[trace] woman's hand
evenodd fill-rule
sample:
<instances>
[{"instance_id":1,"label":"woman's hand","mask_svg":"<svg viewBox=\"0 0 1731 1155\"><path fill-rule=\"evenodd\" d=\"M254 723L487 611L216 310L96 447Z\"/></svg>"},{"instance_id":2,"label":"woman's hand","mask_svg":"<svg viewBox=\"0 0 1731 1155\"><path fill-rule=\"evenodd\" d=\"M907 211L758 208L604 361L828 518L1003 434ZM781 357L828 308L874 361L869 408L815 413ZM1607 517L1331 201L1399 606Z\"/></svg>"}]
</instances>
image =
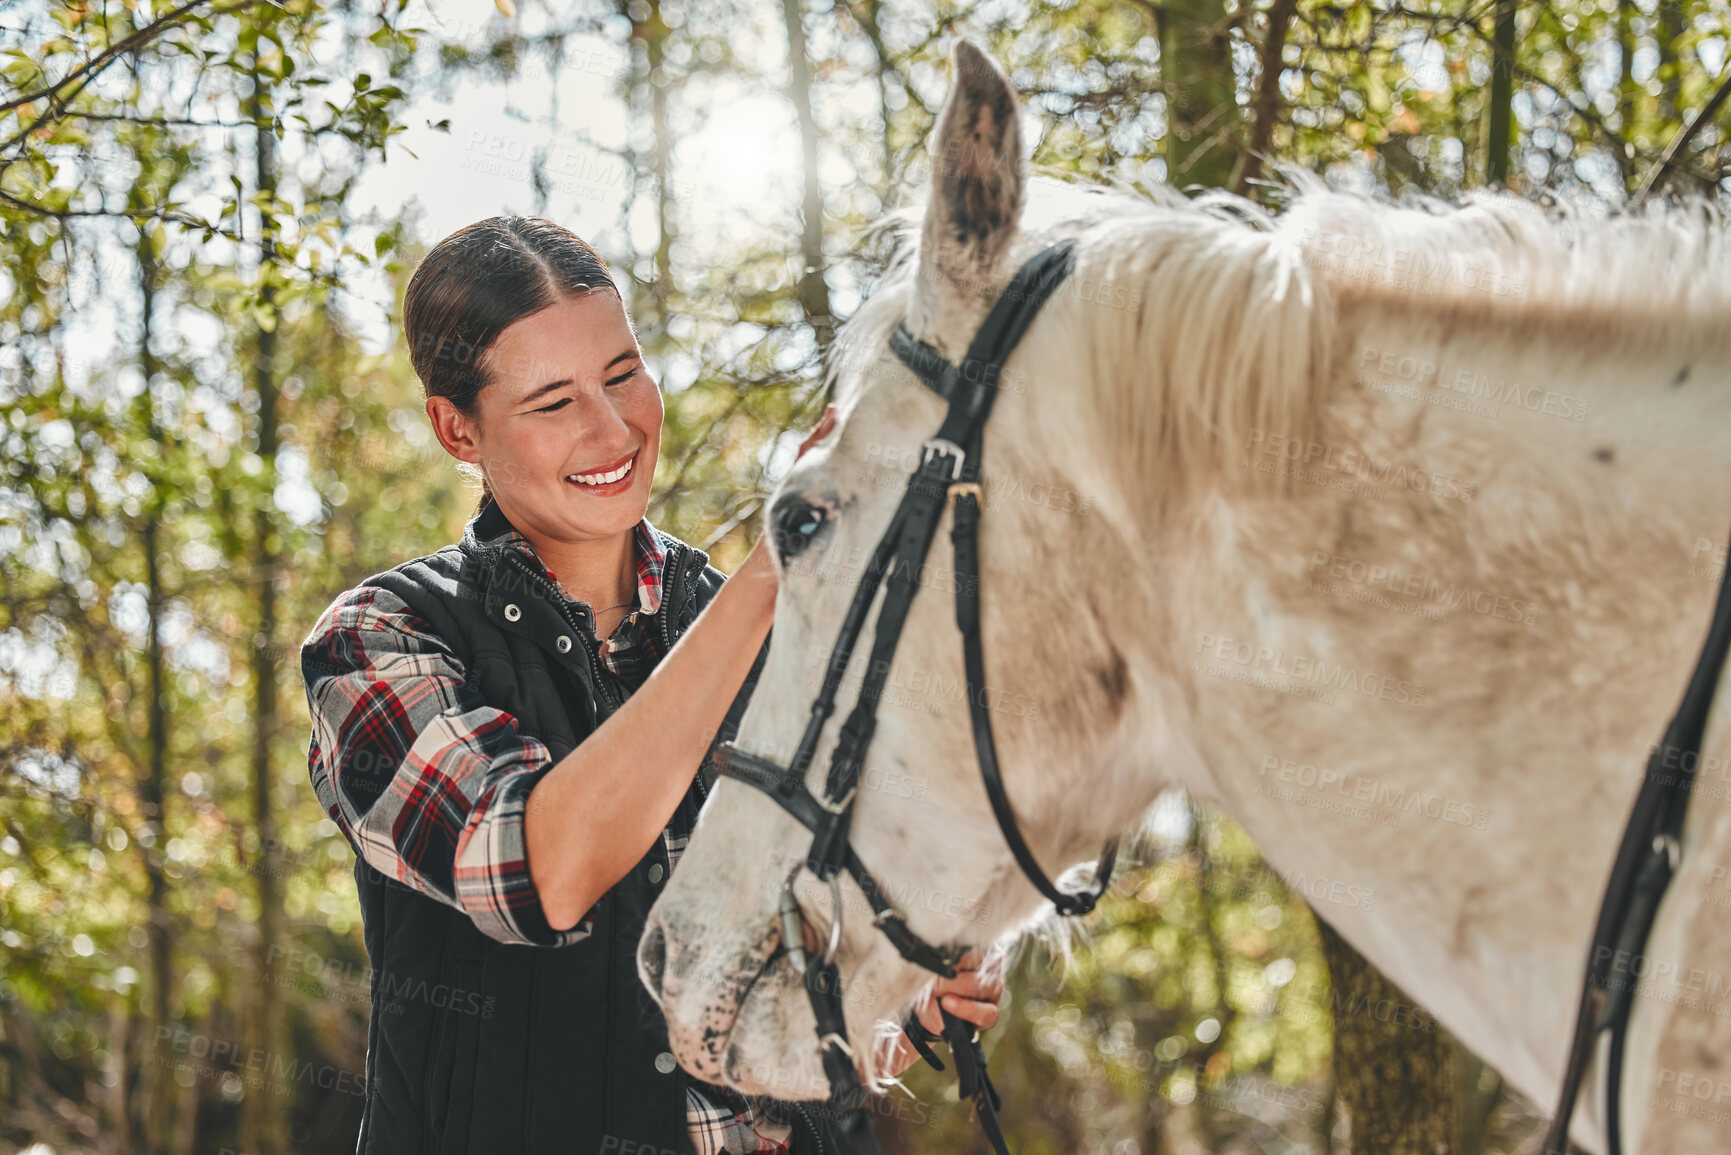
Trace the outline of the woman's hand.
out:
<instances>
[{"instance_id":1,"label":"woman's hand","mask_svg":"<svg viewBox=\"0 0 1731 1155\"><path fill-rule=\"evenodd\" d=\"M770 553L773 535L767 532L762 534L733 577L733 581L742 576L775 581L776 575ZM803 456L834 429L836 422L836 407L832 404L826 407L817 425L802 441L796 453L796 461Z\"/></svg>"},{"instance_id":2,"label":"woman's hand","mask_svg":"<svg viewBox=\"0 0 1731 1155\"><path fill-rule=\"evenodd\" d=\"M1004 983L1000 973L989 979L982 977L977 952L970 952L958 966L957 978L938 979L917 1009L917 1017L929 1032L941 1035L944 1028L939 1006L954 1016L974 1024L977 1030L987 1030L999 1021L999 1005L1004 992ZM895 1038L887 1065L889 1075L898 1075L916 1062L920 1057L903 1032Z\"/></svg>"}]
</instances>

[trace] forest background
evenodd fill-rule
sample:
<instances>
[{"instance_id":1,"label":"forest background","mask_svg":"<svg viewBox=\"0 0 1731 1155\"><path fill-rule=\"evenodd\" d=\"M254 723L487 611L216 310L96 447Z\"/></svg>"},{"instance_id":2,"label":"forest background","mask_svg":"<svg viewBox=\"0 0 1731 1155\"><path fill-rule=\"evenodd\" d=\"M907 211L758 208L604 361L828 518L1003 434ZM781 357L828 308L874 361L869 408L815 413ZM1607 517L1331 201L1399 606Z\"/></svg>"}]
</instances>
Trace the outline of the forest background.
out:
<instances>
[{"instance_id":1,"label":"forest background","mask_svg":"<svg viewBox=\"0 0 1731 1155\"><path fill-rule=\"evenodd\" d=\"M731 567L750 545L763 499L824 404L821 355L888 257L871 222L924 196L925 141L947 88L947 47L970 35L1004 63L1022 94L1036 172L1217 188L1277 202L1276 162L1376 195L1457 197L1487 185L1600 213L1657 193L1726 198L1728 0L1064 0L355 0L8 0L0 5L0 1154L350 1151L363 1102L369 978L347 844L317 806L306 776L308 727L297 645L338 591L458 537L477 492L432 438L396 326L401 291L420 252L454 228L501 210L548 215L584 234L613 265L668 408L651 518ZM987 1038L1013 1144L1022 1155L1325 1151L1513 1152L1533 1143L1537 1113L1329 933L1232 824L1174 793L1157 810L1161 853L1124 871L1067 970L1038 946L1019 956L1004 1023ZM920 1098L884 1099L878 1129L888 1151L985 1151L946 1077L913 1076Z\"/></svg>"}]
</instances>

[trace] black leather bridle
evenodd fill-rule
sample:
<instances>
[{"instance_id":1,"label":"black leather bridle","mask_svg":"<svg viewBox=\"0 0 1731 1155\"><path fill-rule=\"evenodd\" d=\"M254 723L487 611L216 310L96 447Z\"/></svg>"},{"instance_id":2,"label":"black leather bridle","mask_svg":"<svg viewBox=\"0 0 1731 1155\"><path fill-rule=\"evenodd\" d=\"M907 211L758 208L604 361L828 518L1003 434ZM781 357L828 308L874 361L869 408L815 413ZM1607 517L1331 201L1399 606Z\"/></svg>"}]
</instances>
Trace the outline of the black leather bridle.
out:
<instances>
[{"instance_id":1,"label":"black leather bridle","mask_svg":"<svg viewBox=\"0 0 1731 1155\"><path fill-rule=\"evenodd\" d=\"M843 1015L843 993L835 960L843 917L838 874L850 873L871 906L874 922L907 961L944 977L953 977L968 945L932 945L912 932L848 841L852 808L876 723L878 706L939 520L952 502L957 624L961 632L972 733L982 778L1002 835L1027 878L1065 916L1091 912L1109 882L1118 846L1115 838L1105 844L1089 891L1061 892L1040 867L1023 838L1000 775L986 692L980 616L978 529L983 503L979 481L984 428L998 390L1001 367L1072 266L1074 244L1064 241L1044 249L1021 267L990 311L959 366L897 324L890 346L902 363L949 405L938 432L925 443L922 459L853 596L799 746L788 769L725 742L716 751L720 772L758 787L813 833L813 841L803 866L831 890L832 912L826 951L806 957L802 911L793 896L793 877L786 880L780 899L781 938L793 966L802 973L816 1023L833 1106L842 1112L842 1126L858 1152L877 1152ZM854 707L840 728L821 795L805 786L805 776L880 584L886 588L877 615L870 662ZM995 1114L1001 1100L990 1082L975 1028L940 1007L964 1098L971 1098L996 1153L1009 1155ZM945 1069L928 1044L938 1039L911 1015L904 1028L923 1057L939 1070Z\"/></svg>"},{"instance_id":2,"label":"black leather bridle","mask_svg":"<svg viewBox=\"0 0 1731 1155\"><path fill-rule=\"evenodd\" d=\"M850 819L882 692L942 512L953 501L956 619L962 638L971 725L983 781L1002 835L1027 878L1065 916L1091 912L1110 880L1118 840L1105 844L1090 890L1061 892L1039 866L1021 834L999 772L987 701L980 627L978 529L983 503L979 480L983 435L1003 365L1051 294L1072 269L1072 243L1046 248L1023 265L994 306L958 367L898 324L890 341L897 358L950 406L854 593L795 757L787 769L727 742L716 749L720 771L763 790L814 835L804 867L831 889L832 913L826 950L807 957L802 914L787 878L780 897L781 937L792 964L802 973L817 1025L831 1097L857 1153L878 1152L847 1035L836 955L843 916L838 875L850 873L872 907L873 921L908 962L950 978L967 947L930 945L911 930L849 844ZM1620 1074L1639 961L1661 900L1682 859L1682 835L1708 716L1731 643L1731 569L1726 565L1708 635L1680 707L1649 760L1600 908L1560 1100L1542 1150L1547 1155L1564 1155L1570 1118L1597 1038L1608 1030L1607 1129L1610 1155L1620 1155ZM880 585L886 586L876 622L871 658L855 706L840 729L821 796L806 788L805 776ZM1009 1155L995 1112L1000 1104L973 1026L943 1011L944 1033L957 1063L961 1095L972 1099L995 1152ZM903 1027L928 1063L945 1069L928 1044L938 1039L911 1016Z\"/></svg>"},{"instance_id":3,"label":"black leather bridle","mask_svg":"<svg viewBox=\"0 0 1731 1155\"><path fill-rule=\"evenodd\" d=\"M1546 1155L1564 1155L1569 1125L1586 1068L1601 1033L1609 1031L1606 1072L1608 1155L1621 1155L1620 1084L1628 1024L1641 960L1659 905L1684 855L1682 836L1708 717L1731 642L1731 566L1722 572L1716 605L1703 648L1681 702L1660 743L1651 754L1603 897L1588 958L1582 996L1559 1101L1541 1151Z\"/></svg>"}]
</instances>

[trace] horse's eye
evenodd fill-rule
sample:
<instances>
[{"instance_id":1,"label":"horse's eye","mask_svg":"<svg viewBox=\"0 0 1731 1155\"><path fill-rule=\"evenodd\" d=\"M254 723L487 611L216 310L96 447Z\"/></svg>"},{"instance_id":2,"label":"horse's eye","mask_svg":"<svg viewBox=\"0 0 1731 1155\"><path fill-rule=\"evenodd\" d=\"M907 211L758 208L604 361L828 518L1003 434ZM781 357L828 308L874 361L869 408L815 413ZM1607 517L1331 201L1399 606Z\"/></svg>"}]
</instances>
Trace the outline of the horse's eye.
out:
<instances>
[{"instance_id":1,"label":"horse's eye","mask_svg":"<svg viewBox=\"0 0 1731 1155\"><path fill-rule=\"evenodd\" d=\"M778 505L773 520L774 542L777 553L784 564L796 557L808 547L822 526L828 515L824 508L802 499L795 498Z\"/></svg>"}]
</instances>

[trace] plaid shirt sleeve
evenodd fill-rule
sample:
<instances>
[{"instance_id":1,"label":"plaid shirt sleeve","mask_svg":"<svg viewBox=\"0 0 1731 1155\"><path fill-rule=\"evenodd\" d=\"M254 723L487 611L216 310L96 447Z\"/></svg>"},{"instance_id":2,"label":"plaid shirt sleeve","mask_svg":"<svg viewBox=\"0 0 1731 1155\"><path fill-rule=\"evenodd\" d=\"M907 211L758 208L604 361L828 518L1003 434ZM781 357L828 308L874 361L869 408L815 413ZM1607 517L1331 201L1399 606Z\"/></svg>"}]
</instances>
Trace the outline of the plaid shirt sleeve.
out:
<instances>
[{"instance_id":1,"label":"plaid shirt sleeve","mask_svg":"<svg viewBox=\"0 0 1731 1155\"><path fill-rule=\"evenodd\" d=\"M301 657L312 721L309 773L320 803L360 856L387 877L465 912L482 932L499 941L529 945L565 945L584 939L593 929L594 909L572 929L555 932L546 920L528 868L524 811L531 789L552 763L551 753L540 740L519 733L515 717L488 705L466 681L462 665L431 627L393 593L364 585L342 595L326 610L302 646Z\"/></svg>"}]
</instances>

